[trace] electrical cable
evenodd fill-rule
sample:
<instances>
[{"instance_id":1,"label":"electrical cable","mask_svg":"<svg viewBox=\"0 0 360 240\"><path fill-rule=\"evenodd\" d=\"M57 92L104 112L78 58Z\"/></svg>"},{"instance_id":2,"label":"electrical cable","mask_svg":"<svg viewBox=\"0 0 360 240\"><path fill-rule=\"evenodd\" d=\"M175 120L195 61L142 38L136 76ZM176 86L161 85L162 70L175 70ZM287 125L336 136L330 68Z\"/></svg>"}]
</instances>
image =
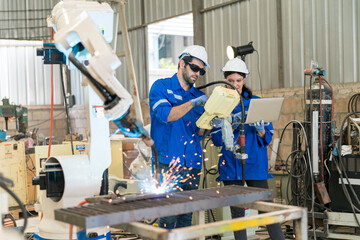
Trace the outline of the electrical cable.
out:
<instances>
[{"instance_id":1,"label":"electrical cable","mask_svg":"<svg viewBox=\"0 0 360 240\"><path fill-rule=\"evenodd\" d=\"M69 226L69 240L70 240L74 239L72 237L73 233L72 235L73 231L73 226L71 223ZM90 202L86 200L85 200L81 202L76 206L81 206L85 204L89 204Z\"/></svg>"},{"instance_id":2,"label":"electrical cable","mask_svg":"<svg viewBox=\"0 0 360 240\"><path fill-rule=\"evenodd\" d=\"M342 171L343 171L347 181L348 181L350 188L350 189L354 195L355 198L358 204L360 205L360 202L358 197L349 181L348 176L346 172L346 170L343 163L341 153L341 146L339 151L339 145L342 141L342 134L341 134L345 124L345 121L352 115L360 114L360 112L354 112L349 114L344 118L344 119L341 126L340 131L340 135L338 144L339 158L340 166L342 167Z\"/></svg>"},{"instance_id":3,"label":"electrical cable","mask_svg":"<svg viewBox=\"0 0 360 240\"><path fill-rule=\"evenodd\" d=\"M259 64L260 66L259 60L260 62L259 58L259 54L258 51L254 49L254 50L257 54L257 59L258 65L257 63L258 69L258 73L259 79L260 89L261 97L263 97L262 90L262 85L260 72L260 68Z\"/></svg>"},{"instance_id":4,"label":"electrical cable","mask_svg":"<svg viewBox=\"0 0 360 240\"><path fill-rule=\"evenodd\" d=\"M83 75L85 75L88 80L88 81L93 88L99 93L99 97L103 100L104 104L110 103L111 102L115 100L117 96L113 96L106 88L99 83L98 82L88 71L84 65L76 59L74 52L71 52L68 57L71 62L72 63L78 68Z\"/></svg>"},{"instance_id":5,"label":"electrical cable","mask_svg":"<svg viewBox=\"0 0 360 240\"><path fill-rule=\"evenodd\" d=\"M238 139L236 140L239 141L240 148L237 151L237 155L239 152L241 157L245 155L245 129L244 131L245 123L245 107L243 102L243 98L241 94L235 86L226 81L220 80L222 81L214 81L205 85L197 87L197 89L201 89L212 85L217 84L223 83L228 85L235 90L236 90L240 97L241 113L241 121L239 133L240 132ZM240 159L241 164L242 168L242 184L245 185L245 170L246 158L248 157L245 157Z\"/></svg>"},{"instance_id":6,"label":"electrical cable","mask_svg":"<svg viewBox=\"0 0 360 240\"><path fill-rule=\"evenodd\" d=\"M303 131L305 143L305 148L307 153L308 159L309 168L311 181L311 210L310 210L312 218L312 223L314 238L316 240L316 232L315 221L314 208L315 202L314 183L314 179L312 167L311 162L311 158L309 149L309 145L307 139L306 132L304 126L297 120L290 120L285 126L280 136L279 144L281 143L283 135L288 126L292 123L296 123L300 126L302 131Z\"/></svg>"},{"instance_id":7,"label":"electrical cable","mask_svg":"<svg viewBox=\"0 0 360 240\"><path fill-rule=\"evenodd\" d=\"M4 189L19 205L22 211L24 219L24 223L20 230L23 235L24 233L28 223L28 218L27 211L25 207L21 201L15 193L10 190L7 186L7 184L12 183L10 184L12 187L13 183L10 179L0 176L0 187Z\"/></svg>"},{"instance_id":8,"label":"electrical cable","mask_svg":"<svg viewBox=\"0 0 360 240\"><path fill-rule=\"evenodd\" d=\"M203 152L202 157L202 162L204 170L203 187L205 189L207 189L208 188L207 183L207 172L205 160L205 152ZM205 135L207 136L203 136L201 143L202 144L202 148L203 150L205 149L205 145L204 143L205 139L209 134ZM213 215L211 212L213 211L210 209L207 210L208 223L210 223L210 212ZM206 144L207 144L210 139L209 139ZM213 218L214 220L216 219L214 218Z\"/></svg>"},{"instance_id":9,"label":"electrical cable","mask_svg":"<svg viewBox=\"0 0 360 240\"><path fill-rule=\"evenodd\" d=\"M88 81L93 88L96 89L99 96L103 101L105 105L109 104L115 101L119 101L120 100L118 96L114 95L111 94L108 89L107 89L103 86L92 76L91 75L83 64L77 60L73 50L69 55L69 60L79 69L81 73L85 75L88 80ZM156 164L157 173L161 174L160 173L159 159L156 147L152 144L151 148L154 153L155 160ZM123 120L126 116L122 119Z\"/></svg>"},{"instance_id":10,"label":"electrical cable","mask_svg":"<svg viewBox=\"0 0 360 240\"><path fill-rule=\"evenodd\" d=\"M295 154L296 158L295 158L296 160L299 154L303 155L301 156L300 156L304 161L305 165L305 169L307 169L307 164L305 160L305 158L303 154L303 151L299 150L294 150L296 151L291 152L288 156L286 160L286 165L285 165L287 173L292 177L295 178L299 178L303 176L304 176L305 173L301 172L300 173L299 175L293 175L293 174L288 168L288 161L290 157L292 157L293 154ZM294 162L294 165L296 161L295 161L291 161L292 165Z\"/></svg>"},{"instance_id":11,"label":"electrical cable","mask_svg":"<svg viewBox=\"0 0 360 240\"><path fill-rule=\"evenodd\" d=\"M344 174L348 183L349 187L355 198L358 204L360 205L360 202L348 178L345 167L344 167L341 154L342 148L341 150L342 136L342 132L344 128L345 123L350 116L360 114L360 112L353 112L346 115L341 125L340 130L340 135L339 140L337 144L338 154L339 163L337 162L335 158L334 157L334 161L337 167L337 169L339 173L342 187L344 194L349 203L353 213L354 217L359 228L360 228L360 223L357 217L355 209L356 210L360 213L360 210L353 203L344 182L343 178L342 173Z\"/></svg>"},{"instance_id":12,"label":"electrical cable","mask_svg":"<svg viewBox=\"0 0 360 240\"><path fill-rule=\"evenodd\" d=\"M64 83L63 68L63 64L60 64L60 79L62 87L62 91L63 95L65 108L66 114L67 125L68 131L69 136L70 134L70 139L71 145L72 155L74 155L74 149L72 135L71 124L70 119L68 107L69 109L69 107L66 100L65 86Z\"/></svg>"},{"instance_id":13,"label":"electrical cable","mask_svg":"<svg viewBox=\"0 0 360 240\"><path fill-rule=\"evenodd\" d=\"M358 111L357 110L357 105L360 97L360 93L358 93L353 95L352 95L350 99L349 98L348 107L348 111L349 113L354 112Z\"/></svg>"}]
</instances>

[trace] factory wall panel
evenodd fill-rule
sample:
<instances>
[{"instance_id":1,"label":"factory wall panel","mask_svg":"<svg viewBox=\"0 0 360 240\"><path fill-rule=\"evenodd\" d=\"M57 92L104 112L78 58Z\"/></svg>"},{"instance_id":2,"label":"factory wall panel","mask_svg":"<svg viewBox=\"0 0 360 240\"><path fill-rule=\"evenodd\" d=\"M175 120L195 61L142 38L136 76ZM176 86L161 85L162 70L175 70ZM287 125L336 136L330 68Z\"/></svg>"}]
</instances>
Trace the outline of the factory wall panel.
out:
<instances>
[{"instance_id":1,"label":"factory wall panel","mask_svg":"<svg viewBox=\"0 0 360 240\"><path fill-rule=\"evenodd\" d=\"M205 35L205 42L209 55L209 60L212 67L207 76L207 81L223 78L220 69L227 60L225 49L227 45L238 46L246 44L251 41L261 57L258 65L257 53L246 56L246 62L251 73L247 84L255 90L260 89L258 67L260 71L262 87L264 89L283 87L295 87L304 85L304 69L309 67L312 59L316 60L326 71L326 78L333 83L358 82L360 65L360 2L355 0L342 1L338 0L295 0L291 1L285 0L274 0L222 1L204 1ZM277 6L281 9L279 13L281 17L278 23L277 14ZM278 38L278 30L282 31ZM281 40L283 44L279 47Z\"/></svg>"},{"instance_id":2,"label":"factory wall panel","mask_svg":"<svg viewBox=\"0 0 360 240\"><path fill-rule=\"evenodd\" d=\"M131 28L140 26L142 23L142 17L141 12L142 4L143 0L130 0L132 1L127 1L127 5L126 3L124 8L126 15L127 27L131 29ZM119 25L121 24L119 21Z\"/></svg>"},{"instance_id":3,"label":"factory wall panel","mask_svg":"<svg viewBox=\"0 0 360 240\"><path fill-rule=\"evenodd\" d=\"M146 58L147 60L146 47L146 28L140 28L135 30L129 31L129 40L133 59L133 63L135 72L135 76L137 80L138 93L140 99L144 99L148 97L147 87L148 89ZM124 87L129 91L131 82L130 80L127 62L125 56L120 56L121 65L116 72L116 76ZM125 47L123 37L123 35L118 35L118 39L117 52L125 52Z\"/></svg>"},{"instance_id":4,"label":"factory wall panel","mask_svg":"<svg viewBox=\"0 0 360 240\"><path fill-rule=\"evenodd\" d=\"M223 79L221 69L227 61L226 52L227 45L236 46L245 45L252 41L254 48L258 51L246 56L246 62L251 73L248 79L247 84L254 89L260 89L259 73L258 68L261 73L261 83L263 89L270 88L275 88L279 86L277 68L278 64L277 49L277 36L276 11L276 0L263 1L252 0L248 1L240 1L204 12L205 30L205 43L209 56L209 61L211 68L207 77L207 82ZM220 4L220 1L205 1L205 8ZM260 59L257 57L259 52Z\"/></svg>"},{"instance_id":5,"label":"factory wall panel","mask_svg":"<svg viewBox=\"0 0 360 240\"><path fill-rule=\"evenodd\" d=\"M0 91L0 97L1 99L5 97L9 98L11 103L26 105L47 105L51 104L51 65L43 65L42 57L36 55L36 49L41 48L43 43L39 41L0 40L0 71L2 75L0 82L1 86ZM63 104L62 90L60 78L60 65L53 65L54 100L54 104ZM76 71L72 74L73 82L77 82L79 83L72 88L75 92L80 92L80 76L78 70L73 70ZM79 98L80 103L83 103L81 99ZM78 95L81 97L84 95Z\"/></svg>"},{"instance_id":6,"label":"factory wall panel","mask_svg":"<svg viewBox=\"0 0 360 240\"><path fill-rule=\"evenodd\" d=\"M360 45L359 35L360 17L360 2L355 0L342 1L340 0L322 0L318 1L310 0L304 0L290 1L282 0L282 21L283 25L284 57L284 69L285 87L293 87L304 85L303 69L309 67L312 59L318 61L320 67L323 67L326 71L326 78L332 83L359 82L359 61L360 53L359 49Z\"/></svg>"},{"instance_id":7,"label":"factory wall panel","mask_svg":"<svg viewBox=\"0 0 360 240\"><path fill-rule=\"evenodd\" d=\"M50 39L51 35L51 29L47 27L46 21L46 17L50 15L52 7L59 1L57 0L11 0L0 0L0 39L26 39L37 40Z\"/></svg>"},{"instance_id":8,"label":"factory wall panel","mask_svg":"<svg viewBox=\"0 0 360 240\"><path fill-rule=\"evenodd\" d=\"M190 0L178 0L174 1L164 0L146 0L144 1L145 7L145 22L146 24L151 23L180 15L191 12L192 10L192 1Z\"/></svg>"},{"instance_id":9,"label":"factory wall panel","mask_svg":"<svg viewBox=\"0 0 360 240\"><path fill-rule=\"evenodd\" d=\"M227 45L240 46L252 41L256 52L246 57L246 62L251 73L247 82L249 86L255 90L261 89L275 89L281 87L296 87L305 85L303 70L310 66L311 59L318 61L320 66L326 70L327 79L332 83L358 82L360 66L360 41L359 37L360 29L360 2L356 0L251 0L203 0L204 8L202 12L204 17L205 45L209 54L209 62L211 66L207 74L207 82L222 79L221 68L227 60L225 51ZM146 28L140 26L191 12L192 6L192 0L131 0L125 6L126 16L138 84L140 100L146 98L148 81L147 77L146 50ZM40 0L26 1L14 0L0 1L0 38L27 39L50 39L50 29L46 27L46 18L58 0ZM7 76L22 78L27 78L25 82L14 82L8 87L15 87L19 84L28 84L32 91L38 91L42 94L31 98L22 92L20 101L42 103L48 102L49 96L45 90L48 84L37 78L31 79L30 75L48 77L48 72L37 66L21 77L22 73L6 72ZM125 58L121 57L123 64L117 72L119 80L129 89L128 75ZM78 103L84 101L79 80L72 89L74 93L80 94ZM121 35L118 35L117 52L123 51L124 47ZM281 22L277 20L277 10L280 6ZM16 54L15 49L8 49L9 54ZM30 58L29 52L24 50L24 57ZM13 58L5 60L11 64L15 63ZM32 86L33 81L42 87ZM121 33L120 22L118 28ZM18 64L25 64L19 60ZM282 34L277 37L280 30ZM261 84L259 73L261 73Z\"/></svg>"}]
</instances>

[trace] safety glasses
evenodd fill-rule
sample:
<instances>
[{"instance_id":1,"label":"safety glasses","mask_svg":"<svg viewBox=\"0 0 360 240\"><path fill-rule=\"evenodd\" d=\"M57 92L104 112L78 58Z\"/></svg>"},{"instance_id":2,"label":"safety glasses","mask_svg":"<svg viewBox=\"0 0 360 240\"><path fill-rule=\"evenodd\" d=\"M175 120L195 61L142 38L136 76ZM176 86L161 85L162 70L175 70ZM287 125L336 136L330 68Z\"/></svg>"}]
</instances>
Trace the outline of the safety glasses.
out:
<instances>
[{"instance_id":1,"label":"safety glasses","mask_svg":"<svg viewBox=\"0 0 360 240\"><path fill-rule=\"evenodd\" d=\"M192 64L186 61L183 61L187 64L188 64L191 70L196 73L200 71L200 75L202 76L207 72L202 68L201 68L198 66L194 64Z\"/></svg>"}]
</instances>

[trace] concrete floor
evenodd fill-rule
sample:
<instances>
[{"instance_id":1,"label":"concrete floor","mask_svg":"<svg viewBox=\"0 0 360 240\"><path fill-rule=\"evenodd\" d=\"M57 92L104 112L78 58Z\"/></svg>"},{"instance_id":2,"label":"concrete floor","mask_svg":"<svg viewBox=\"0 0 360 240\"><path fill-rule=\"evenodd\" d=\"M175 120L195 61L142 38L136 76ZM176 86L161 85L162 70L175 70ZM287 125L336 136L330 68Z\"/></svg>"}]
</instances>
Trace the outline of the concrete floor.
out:
<instances>
[{"instance_id":1,"label":"concrete floor","mask_svg":"<svg viewBox=\"0 0 360 240\"><path fill-rule=\"evenodd\" d=\"M255 229L252 233L254 234L250 236L249 235L248 240L263 240L270 239L268 234L266 228L260 227L260 230L257 230L255 233ZM28 223L25 233L29 232L30 233L34 232L38 232L39 217L31 217L29 218L28 219ZM233 234L229 232L223 235L222 240L232 240L234 239ZM16 220L17 226L23 226L23 219L19 219L21 220ZM295 238L287 237L285 238L288 239L293 239ZM285 233L285 228L283 230ZM123 238L121 239L125 239L127 238Z\"/></svg>"}]
</instances>

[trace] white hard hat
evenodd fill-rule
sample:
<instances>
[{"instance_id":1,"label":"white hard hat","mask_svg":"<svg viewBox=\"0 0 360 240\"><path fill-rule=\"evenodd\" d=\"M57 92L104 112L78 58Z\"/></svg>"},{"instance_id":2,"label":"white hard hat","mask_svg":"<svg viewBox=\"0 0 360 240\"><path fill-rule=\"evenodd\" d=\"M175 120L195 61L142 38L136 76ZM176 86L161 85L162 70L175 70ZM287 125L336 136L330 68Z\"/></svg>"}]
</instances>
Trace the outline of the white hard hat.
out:
<instances>
[{"instance_id":1,"label":"white hard hat","mask_svg":"<svg viewBox=\"0 0 360 240\"><path fill-rule=\"evenodd\" d=\"M246 65L244 61L243 61L239 58L234 58L232 59L227 61L227 62L223 68L222 71L225 72L236 72L243 73L247 75L251 74L250 73L248 70Z\"/></svg>"},{"instance_id":2,"label":"white hard hat","mask_svg":"<svg viewBox=\"0 0 360 240\"><path fill-rule=\"evenodd\" d=\"M207 68L210 68L209 64L207 62L207 53L204 47L202 46L197 45L193 45L188 47L179 55L179 59L181 59L185 56L189 56L194 57L200 60L205 64L203 65Z\"/></svg>"}]
</instances>

